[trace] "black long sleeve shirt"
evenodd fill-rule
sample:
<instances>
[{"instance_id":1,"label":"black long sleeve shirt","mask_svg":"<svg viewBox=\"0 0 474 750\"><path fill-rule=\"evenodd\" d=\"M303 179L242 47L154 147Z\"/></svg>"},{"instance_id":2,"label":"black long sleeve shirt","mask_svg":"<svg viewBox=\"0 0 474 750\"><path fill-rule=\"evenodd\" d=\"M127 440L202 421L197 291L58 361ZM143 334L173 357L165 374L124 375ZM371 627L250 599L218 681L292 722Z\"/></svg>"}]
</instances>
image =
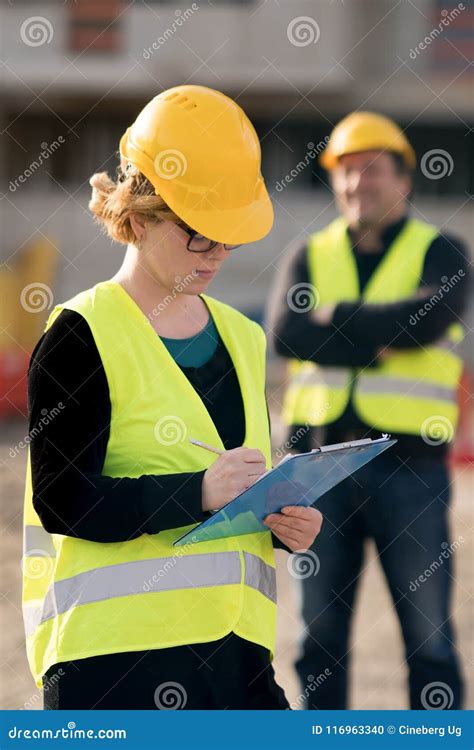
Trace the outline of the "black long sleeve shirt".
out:
<instances>
[{"instance_id":1,"label":"black long sleeve shirt","mask_svg":"<svg viewBox=\"0 0 474 750\"><path fill-rule=\"evenodd\" d=\"M77 312L64 309L54 324L39 340L32 354L28 375L28 398L31 440L30 445L34 507L47 531L100 542L116 542L135 538L144 533L152 534L204 520L209 514L202 510L202 480L205 472L114 478L102 474L110 432L111 406L106 375L91 331L85 319ZM220 339L217 348L211 359L202 367L180 367L203 400L226 448L231 449L243 444L245 428L243 402L236 371L224 343ZM273 537L275 546L288 550L277 538ZM50 420L43 417L54 409L54 415Z\"/></svg>"},{"instance_id":2,"label":"black long sleeve shirt","mask_svg":"<svg viewBox=\"0 0 474 750\"><path fill-rule=\"evenodd\" d=\"M425 257L418 294L399 302L364 304L362 300L338 303L335 307L332 324L326 325L320 324L312 319L310 314L292 310L287 301L287 292L292 286L310 284L307 243L294 247L286 258L278 278L268 312L267 322L268 336L275 352L284 357L312 361L324 366L343 367L372 367L377 365L377 350L385 346L393 348L416 348L437 340L450 324L459 320L465 307L468 290L468 255L466 247L457 237L440 235L432 241ZM377 438L380 434L358 419L351 398L343 415L337 420L324 428L301 431L296 424L289 431L294 446L302 451L322 442L338 442L354 432ZM360 251L351 235L354 256L362 292L387 251L408 220L404 217L386 229L381 237L381 250L375 254ZM447 445L430 446L417 436L392 434L399 440L395 450L401 455L444 453ZM455 274L459 278L442 300L431 307L428 315L418 317L415 327L408 322L441 286L446 278L451 279Z\"/></svg>"}]
</instances>

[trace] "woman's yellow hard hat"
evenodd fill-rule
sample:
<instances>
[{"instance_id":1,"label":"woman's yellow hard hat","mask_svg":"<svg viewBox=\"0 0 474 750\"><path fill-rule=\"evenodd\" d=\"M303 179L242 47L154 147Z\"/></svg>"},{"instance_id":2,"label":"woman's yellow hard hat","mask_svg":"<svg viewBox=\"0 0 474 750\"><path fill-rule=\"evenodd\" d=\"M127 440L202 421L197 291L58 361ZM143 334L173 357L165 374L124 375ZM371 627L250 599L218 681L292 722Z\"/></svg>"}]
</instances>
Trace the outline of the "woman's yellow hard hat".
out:
<instances>
[{"instance_id":1,"label":"woman's yellow hard hat","mask_svg":"<svg viewBox=\"0 0 474 750\"><path fill-rule=\"evenodd\" d=\"M142 172L177 216L202 235L221 243L238 244L259 240L269 232L273 223L273 209L261 173L261 152L258 137L252 124L242 109L230 98L218 91L199 85L182 85L163 91L147 104L121 138L120 149L122 160L130 163Z\"/></svg>"},{"instance_id":2,"label":"woman's yellow hard hat","mask_svg":"<svg viewBox=\"0 0 474 750\"><path fill-rule=\"evenodd\" d=\"M416 157L415 152L398 125L391 119L378 113L361 111L352 113L339 122L332 132L327 146L322 153L319 160L322 166L327 170L332 170L337 164L338 159L343 155L367 151L378 150L398 153L403 157L408 168L413 169L416 165Z\"/></svg>"}]
</instances>

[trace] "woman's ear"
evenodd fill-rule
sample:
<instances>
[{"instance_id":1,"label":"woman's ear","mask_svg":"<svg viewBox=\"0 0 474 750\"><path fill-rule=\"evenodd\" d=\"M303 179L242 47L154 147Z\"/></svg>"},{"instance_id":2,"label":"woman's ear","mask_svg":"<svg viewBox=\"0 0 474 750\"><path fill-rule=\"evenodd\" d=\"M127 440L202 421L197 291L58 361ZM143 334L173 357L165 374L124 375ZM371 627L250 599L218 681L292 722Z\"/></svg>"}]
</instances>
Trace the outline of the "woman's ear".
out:
<instances>
[{"instance_id":1,"label":"woman's ear","mask_svg":"<svg viewBox=\"0 0 474 750\"><path fill-rule=\"evenodd\" d=\"M135 235L137 247L140 247L143 240L146 232L146 228L144 219L137 214L132 213L130 216L130 224L133 231Z\"/></svg>"}]
</instances>

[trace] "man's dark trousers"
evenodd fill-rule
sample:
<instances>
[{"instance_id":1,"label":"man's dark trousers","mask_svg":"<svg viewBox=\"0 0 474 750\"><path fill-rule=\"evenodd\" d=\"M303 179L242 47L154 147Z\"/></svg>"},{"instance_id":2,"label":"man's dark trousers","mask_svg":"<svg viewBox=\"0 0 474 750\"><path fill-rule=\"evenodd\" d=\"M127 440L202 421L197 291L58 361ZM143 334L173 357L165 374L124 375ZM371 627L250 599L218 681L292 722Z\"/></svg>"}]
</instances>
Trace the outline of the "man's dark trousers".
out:
<instances>
[{"instance_id":1,"label":"man's dark trousers","mask_svg":"<svg viewBox=\"0 0 474 750\"><path fill-rule=\"evenodd\" d=\"M317 574L303 579L303 615L307 628L301 657L295 665L303 687L328 669L332 672L310 694L307 707L311 709L347 709L348 666L350 659L350 628L358 579L363 567L364 542L369 536L374 540L401 626L409 675L410 705L412 709L437 708L436 701L442 699L446 708L457 709L462 707L463 686L454 641L453 626L449 618L451 592L453 579L453 549L463 542L462 538L450 539L447 519L450 500L450 478L443 457L415 456L404 460L389 450L329 492L317 504L324 517L322 529L312 548L321 562ZM432 683L443 683L438 694Z\"/></svg>"}]
</instances>

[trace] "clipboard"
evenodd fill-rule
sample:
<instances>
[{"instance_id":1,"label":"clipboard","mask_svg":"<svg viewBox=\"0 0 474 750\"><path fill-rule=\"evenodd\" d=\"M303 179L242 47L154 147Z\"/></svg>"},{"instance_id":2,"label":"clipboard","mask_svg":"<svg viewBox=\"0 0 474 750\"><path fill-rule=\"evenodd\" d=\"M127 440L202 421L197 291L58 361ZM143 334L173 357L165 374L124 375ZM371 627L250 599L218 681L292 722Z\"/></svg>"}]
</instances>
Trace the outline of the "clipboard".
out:
<instances>
[{"instance_id":1,"label":"clipboard","mask_svg":"<svg viewBox=\"0 0 474 750\"><path fill-rule=\"evenodd\" d=\"M319 498L398 441L385 434L379 440L363 439L345 443L323 446L306 453L287 455L276 465L265 473L250 487L217 511L210 517L193 528L174 542L174 546L210 541L226 537L268 531L268 527L262 521L269 513L277 513L287 505L301 505L306 507L316 504Z\"/></svg>"}]
</instances>

